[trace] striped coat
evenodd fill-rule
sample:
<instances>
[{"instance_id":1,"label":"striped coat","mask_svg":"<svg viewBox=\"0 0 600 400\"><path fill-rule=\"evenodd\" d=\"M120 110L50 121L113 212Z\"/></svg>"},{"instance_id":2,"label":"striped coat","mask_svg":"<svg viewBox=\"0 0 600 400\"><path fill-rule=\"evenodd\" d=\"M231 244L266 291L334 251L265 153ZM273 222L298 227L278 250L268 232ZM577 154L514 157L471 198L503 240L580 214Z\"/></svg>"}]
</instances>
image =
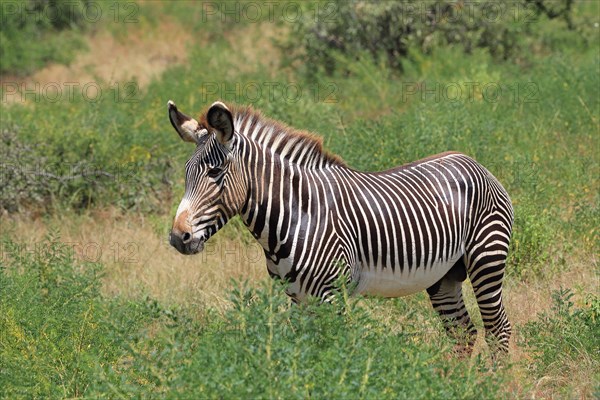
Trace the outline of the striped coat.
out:
<instances>
[{"instance_id":1,"label":"striped coat","mask_svg":"<svg viewBox=\"0 0 600 400\"><path fill-rule=\"evenodd\" d=\"M231 108L218 101L197 121L181 113L173 103L169 103L169 115L172 124L183 139L196 144L196 152L186 165L186 191L176 215L171 234L171 243L183 254L200 252L205 242L233 216L238 214L264 249L269 273L288 282L287 293L297 302L310 295L330 299L340 273L356 284L355 293L396 297L427 289L434 307L441 315L449 332L464 339L467 346L473 343L475 332L462 298L462 281L470 277L489 339L507 350L510 328L502 302L502 281L513 219L513 211L509 197L500 183L482 166L466 155L451 151L381 172L367 173L351 169L338 157L323 150L320 139L267 118L249 108Z\"/></svg>"}]
</instances>

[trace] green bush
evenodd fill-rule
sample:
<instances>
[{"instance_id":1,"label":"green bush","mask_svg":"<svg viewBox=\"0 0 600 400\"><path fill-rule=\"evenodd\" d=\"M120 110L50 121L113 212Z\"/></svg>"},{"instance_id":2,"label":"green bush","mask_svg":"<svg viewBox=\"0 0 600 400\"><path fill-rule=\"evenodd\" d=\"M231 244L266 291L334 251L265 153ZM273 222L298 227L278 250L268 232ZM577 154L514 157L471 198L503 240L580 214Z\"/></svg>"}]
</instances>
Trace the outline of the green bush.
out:
<instances>
[{"instance_id":1,"label":"green bush","mask_svg":"<svg viewBox=\"0 0 600 400\"><path fill-rule=\"evenodd\" d=\"M13 0L1 3L0 46L0 74L8 73L22 76L28 74L52 61L67 63L76 51L85 47L84 41L78 34L87 24L84 12L86 6L91 0L57 0L53 1L35 0Z\"/></svg>"},{"instance_id":2,"label":"green bush","mask_svg":"<svg viewBox=\"0 0 600 400\"><path fill-rule=\"evenodd\" d=\"M0 355L3 364L0 370L0 397L6 398L25 397L35 398L48 397L81 397L96 377L97 369L102 364L118 362L119 348L115 344L116 337L105 305L98 301L100 285L100 266L92 263L79 264L75 262L71 249L53 237L48 237L46 241L34 244L16 243L2 237L0 267Z\"/></svg>"},{"instance_id":3,"label":"green bush","mask_svg":"<svg viewBox=\"0 0 600 400\"><path fill-rule=\"evenodd\" d=\"M47 200L52 194L57 192L58 188L55 181L46 177L36 176L37 172L41 173L42 166L47 163L46 157L33 150L32 145L22 143L12 131L3 129L0 133L0 156L2 160L0 167L0 209L12 213L30 206L40 204Z\"/></svg>"},{"instance_id":4,"label":"green bush","mask_svg":"<svg viewBox=\"0 0 600 400\"><path fill-rule=\"evenodd\" d=\"M432 0L409 2L346 0L337 0L330 3L313 5L313 10L303 12L305 17L293 26L293 34L283 47L291 56L287 62L301 60L312 67L306 71L313 75L317 67L329 74L345 65L335 58L338 52L354 58L365 52L375 59L384 58L393 70L402 70L404 61L411 57L411 50L427 54L433 49L450 45L460 45L465 53L469 53L478 48L487 50L495 59L515 59L521 52L526 37L535 36L539 39L542 35L531 27L542 18L564 20L563 28L574 29L572 0L552 1L541 1L523 0L515 2L486 1L463 4L459 2L440 0Z\"/></svg>"},{"instance_id":5,"label":"green bush","mask_svg":"<svg viewBox=\"0 0 600 400\"><path fill-rule=\"evenodd\" d=\"M192 350L185 362L172 372L173 365L163 367L171 372L157 375L173 377L168 381L169 395L173 398L332 398L479 398L495 395L504 375L489 376L477 370L484 365L476 360L476 368L470 368L460 360L450 358L450 345L444 335L429 335L425 333L391 333L356 303L347 302L343 312L336 306L312 304L290 308L288 300L277 283L269 282L266 287L251 290L240 285L232 294L233 307L221 317L213 315L205 324L193 346L183 346ZM157 359L147 360L155 365L162 365L161 360L176 357L172 348L168 356L156 351ZM338 305L344 304L343 295L338 301Z\"/></svg>"},{"instance_id":6,"label":"green bush","mask_svg":"<svg viewBox=\"0 0 600 400\"><path fill-rule=\"evenodd\" d=\"M4 236L0 243L0 355L3 364L0 370L0 398L98 398L111 397L120 392L137 393L144 398L151 395L159 384L151 379L153 373L164 366L156 360L170 348L166 333L176 328L178 339L184 341L195 336L188 327L191 323L175 309L164 308L152 299L130 300L105 298L101 293L102 265L79 261L70 245L59 241L57 236L49 236L40 243L14 242ZM186 352L180 351L176 359L171 360L170 368L179 367Z\"/></svg>"},{"instance_id":7,"label":"green bush","mask_svg":"<svg viewBox=\"0 0 600 400\"><path fill-rule=\"evenodd\" d=\"M78 143L72 140L67 143L53 143L49 141L34 143L25 140L15 127L0 132L0 209L11 213L37 208L47 212L57 208L79 210L98 205L112 204L124 210L158 210L170 195L174 168L168 159L146 158L147 151L143 150L141 156L133 155L133 150L129 159L116 159L113 152L110 156L95 147L95 143L84 140ZM86 158L77 156L86 153Z\"/></svg>"}]
</instances>

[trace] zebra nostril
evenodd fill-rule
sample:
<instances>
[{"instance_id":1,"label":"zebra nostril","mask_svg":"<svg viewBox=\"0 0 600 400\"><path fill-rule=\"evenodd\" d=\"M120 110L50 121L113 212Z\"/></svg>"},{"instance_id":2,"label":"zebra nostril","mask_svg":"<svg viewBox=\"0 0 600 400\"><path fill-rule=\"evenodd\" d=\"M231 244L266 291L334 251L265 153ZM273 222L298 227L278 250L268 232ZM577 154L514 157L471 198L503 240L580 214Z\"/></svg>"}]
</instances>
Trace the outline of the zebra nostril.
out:
<instances>
[{"instance_id":1,"label":"zebra nostril","mask_svg":"<svg viewBox=\"0 0 600 400\"><path fill-rule=\"evenodd\" d=\"M186 232L185 232L182 237L183 244L184 243L186 243L190 241L192 236L190 233Z\"/></svg>"}]
</instances>

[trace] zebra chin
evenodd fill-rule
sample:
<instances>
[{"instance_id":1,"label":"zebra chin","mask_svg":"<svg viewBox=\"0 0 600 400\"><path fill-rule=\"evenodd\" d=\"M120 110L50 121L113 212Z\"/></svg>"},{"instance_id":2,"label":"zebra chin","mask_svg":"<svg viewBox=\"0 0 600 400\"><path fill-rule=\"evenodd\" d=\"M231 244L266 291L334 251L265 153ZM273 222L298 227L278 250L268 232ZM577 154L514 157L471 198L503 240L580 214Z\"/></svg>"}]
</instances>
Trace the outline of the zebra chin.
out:
<instances>
[{"instance_id":1,"label":"zebra chin","mask_svg":"<svg viewBox=\"0 0 600 400\"><path fill-rule=\"evenodd\" d=\"M203 238L201 238L196 240L192 240L187 247L187 252L182 252L182 254L191 255L197 254L203 251L204 249L205 242Z\"/></svg>"}]
</instances>

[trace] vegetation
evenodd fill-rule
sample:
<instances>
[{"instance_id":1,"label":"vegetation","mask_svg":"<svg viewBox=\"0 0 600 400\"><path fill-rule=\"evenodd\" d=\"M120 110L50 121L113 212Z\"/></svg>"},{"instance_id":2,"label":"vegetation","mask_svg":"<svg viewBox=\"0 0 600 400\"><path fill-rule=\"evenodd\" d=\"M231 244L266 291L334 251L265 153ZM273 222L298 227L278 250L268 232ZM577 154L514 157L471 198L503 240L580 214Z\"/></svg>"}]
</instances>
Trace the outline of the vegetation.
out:
<instances>
[{"instance_id":1,"label":"vegetation","mask_svg":"<svg viewBox=\"0 0 600 400\"><path fill-rule=\"evenodd\" d=\"M430 0L416 2L360 1L337 1L325 4L311 3L304 6L312 12L305 12L294 27L294 33L284 47L297 57L289 58L305 60L311 68L306 71L313 75L319 68L331 75L338 65L335 54L340 53L355 57L364 51L376 60L383 55L387 64L393 69L402 71L403 63L410 55L411 49L423 53L429 53L441 46L460 45L465 53L471 53L476 49L485 49L496 59L508 60L523 56L522 49L528 40L539 41L540 30L531 27L543 21L555 19L562 20L568 29L575 30L578 25L574 21L572 0L550 1L525 0L510 2L487 1L463 4L450 1ZM298 37L302 38L301 52L293 52L297 47Z\"/></svg>"},{"instance_id":2,"label":"vegetation","mask_svg":"<svg viewBox=\"0 0 600 400\"><path fill-rule=\"evenodd\" d=\"M54 61L64 63L68 63L77 51L85 47L82 37L78 34L87 24L96 19L97 10L88 16L86 12L86 4L92 2L85 0L58 0L49 2L41 0L12 0L0 3L2 24L0 30L0 73L24 76Z\"/></svg>"},{"instance_id":3,"label":"vegetation","mask_svg":"<svg viewBox=\"0 0 600 400\"><path fill-rule=\"evenodd\" d=\"M70 54L65 59L47 43L67 37L82 43L91 28L108 31L120 40L159 36L158 21L183 25L192 35L184 64L174 65L138 91L135 80L115 83L97 82L101 95L91 96L80 88L57 101L46 93L5 102L8 88L3 83L0 125L0 357L0 397L251 397L438 398L591 397L600 392L598 340L600 336L597 289L597 256L600 252L599 122L600 118L597 2L523 2L535 10L531 24L476 20L462 32L450 17L434 27L423 21L402 20L406 30L384 31L386 18L398 17L396 2L345 2L301 4L302 19L289 17L278 2L270 19L267 5L256 19L244 3L239 4L239 23L216 2L205 8L179 3L144 3L135 9L137 24L93 25L77 18L53 26L28 20L2 25L1 73L28 73L51 61L66 62L77 54L74 47L56 45ZM281 287L268 279L261 260L254 261L252 242L238 219L231 222L197 258L184 258L169 250L164 240L183 188L183 164L193 150L178 139L166 117L166 101L172 98L185 113L195 114L218 98L243 104L251 103L271 117L324 136L325 146L359 170L380 170L449 149L472 155L498 177L514 201L516 218L507 274L507 305L517 336L511 357L492 368L481 345L472 360L457 359L424 294L395 300L339 298L340 307L290 307ZM449 3L428 1L419 5L445 10ZM97 257L85 256L85 244L103 251ZM42 32L39 41L25 41L31 31ZM467 305L481 329L471 295ZM19 46L35 46L53 57ZM297 63L302 56L311 70ZM29 7L39 2L12 3Z\"/></svg>"},{"instance_id":4,"label":"vegetation","mask_svg":"<svg viewBox=\"0 0 600 400\"><path fill-rule=\"evenodd\" d=\"M600 338L598 334L600 327L600 298L597 293L586 295L586 308L575 308L572 300L574 293L569 289L560 289L552 293L553 303L554 303L550 312L545 312L536 320L525 325L523 332L525 337L524 344L531 347L535 361L533 365L538 376L551 376L552 384L560 388L563 383L559 381L565 377L576 375L580 369L592 370L592 377L596 385L594 389L597 395L600 389L600 358L597 351L600 347Z\"/></svg>"},{"instance_id":5,"label":"vegetation","mask_svg":"<svg viewBox=\"0 0 600 400\"><path fill-rule=\"evenodd\" d=\"M340 396L346 398L380 397L391 398L479 398L496 393L502 375L490 376L477 372L485 366L478 359L473 367L449 355L449 344L443 334L425 342L414 333L388 330L354 301L346 303L345 312L341 314L332 306L309 305L301 308L290 308L284 295L274 282L255 290L240 286L232 292L232 308L222 315L208 309L202 318L194 318L183 308L166 308L150 298L130 301L100 295L99 265L76 263L70 248L48 236L43 254L22 254L19 243L4 239L6 255L0 271L3 343L0 351L6 363L0 378L5 397L118 397L166 395L177 398L198 396L209 398L238 397L296 398Z\"/></svg>"}]
</instances>

